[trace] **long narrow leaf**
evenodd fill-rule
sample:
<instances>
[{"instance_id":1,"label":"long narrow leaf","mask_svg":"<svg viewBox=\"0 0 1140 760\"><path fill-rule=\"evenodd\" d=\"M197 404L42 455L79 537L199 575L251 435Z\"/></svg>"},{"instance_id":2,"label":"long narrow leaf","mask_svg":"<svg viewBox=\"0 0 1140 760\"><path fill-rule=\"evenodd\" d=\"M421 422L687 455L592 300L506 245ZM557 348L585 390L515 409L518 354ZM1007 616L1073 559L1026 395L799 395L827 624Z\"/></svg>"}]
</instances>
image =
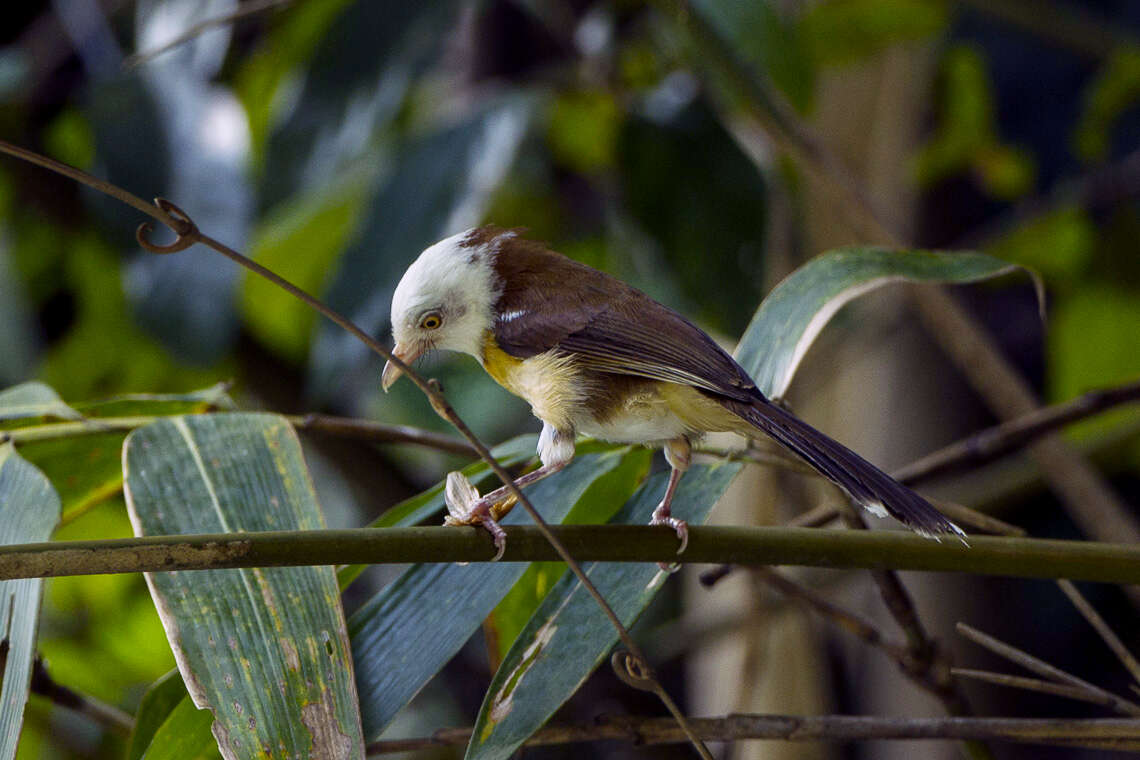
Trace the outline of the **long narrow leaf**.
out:
<instances>
[{"instance_id":1,"label":"long narrow leaf","mask_svg":"<svg viewBox=\"0 0 1140 760\"><path fill-rule=\"evenodd\" d=\"M489 563L463 566L447 564L415 565L386 587L351 618L349 624L366 738L375 740L403 706L450 660L528 567L523 563ZM549 522L560 522L594 480L620 464L622 451L580 455L562 472L529 488L528 496ZM503 522L509 524L529 520L521 508L516 508Z\"/></svg>"},{"instance_id":2,"label":"long narrow leaf","mask_svg":"<svg viewBox=\"0 0 1140 760\"><path fill-rule=\"evenodd\" d=\"M38 579L0 581L0 715L0 760L11 760L16 753L35 655L35 643L43 581ZM60 501L48 480L38 469L19 456L10 442L0 443L0 545L40 542L47 540L58 522L60 514Z\"/></svg>"},{"instance_id":3,"label":"long narrow leaf","mask_svg":"<svg viewBox=\"0 0 1140 760\"><path fill-rule=\"evenodd\" d=\"M141 760L151 744L156 734L179 703L189 697L180 675L176 669L168 672L149 687L141 701L135 715L135 722L127 752L127 760ZM205 728L208 736L209 725Z\"/></svg>"},{"instance_id":4,"label":"long narrow leaf","mask_svg":"<svg viewBox=\"0 0 1140 760\"><path fill-rule=\"evenodd\" d=\"M769 397L779 398L785 394L794 373L810 346L826 324L843 305L861 295L891 282L903 281L918 282L969 283L1003 275L1022 268L983 254L964 252L906 251L867 247L852 247L833 250L821 255L798 269L775 288L760 306L739 344L736 358L756 382L759 389Z\"/></svg>"},{"instance_id":5,"label":"long narrow leaf","mask_svg":"<svg viewBox=\"0 0 1140 760\"><path fill-rule=\"evenodd\" d=\"M6 423L3 427L8 428L29 424L39 419L52 418L75 420L83 418L80 413L66 404L50 386L40 382L27 382L0 391L0 422ZM17 419L21 423L12 423Z\"/></svg>"},{"instance_id":6,"label":"long narrow leaf","mask_svg":"<svg viewBox=\"0 0 1140 760\"><path fill-rule=\"evenodd\" d=\"M119 493L122 487L122 445L128 433L115 428L94 433L100 419L112 417L147 417L197 413L219 408L229 408L233 405L222 384L198 391L180 394L131 394L74 406L75 416L54 413L50 419L41 418L34 428L22 427L21 436L40 431L50 434L42 438L19 443L20 454L41 469L50 480L60 496L65 523L81 515L84 511L105 499ZM74 428L74 418L85 419L90 425L85 433L80 434L76 431L66 435L53 435L56 431Z\"/></svg>"},{"instance_id":7,"label":"long narrow leaf","mask_svg":"<svg viewBox=\"0 0 1140 760\"><path fill-rule=\"evenodd\" d=\"M198 707L208 707L214 714L213 731L224 757L357 758L364 756L351 659L335 575L330 567L297 567L147 574L147 580L188 691ZM294 430L284 419L272 415L220 414L166 419L131 433L124 449L125 490L133 524L138 535L323 528L323 521Z\"/></svg>"},{"instance_id":8,"label":"long narrow leaf","mask_svg":"<svg viewBox=\"0 0 1140 760\"><path fill-rule=\"evenodd\" d=\"M466 757L470 760L506 759L570 697L619 639L614 628L575 576L567 574L550 591L515 642L494 677L483 704ZM585 570L625 625L631 625L644 610L668 576L653 563L594 563ZM682 480L672 506L675 515L695 525L704 522L709 512L742 467L736 464L693 467ZM614 522L635 523L648 521L665 488L665 473L650 479L619 513Z\"/></svg>"}]
</instances>

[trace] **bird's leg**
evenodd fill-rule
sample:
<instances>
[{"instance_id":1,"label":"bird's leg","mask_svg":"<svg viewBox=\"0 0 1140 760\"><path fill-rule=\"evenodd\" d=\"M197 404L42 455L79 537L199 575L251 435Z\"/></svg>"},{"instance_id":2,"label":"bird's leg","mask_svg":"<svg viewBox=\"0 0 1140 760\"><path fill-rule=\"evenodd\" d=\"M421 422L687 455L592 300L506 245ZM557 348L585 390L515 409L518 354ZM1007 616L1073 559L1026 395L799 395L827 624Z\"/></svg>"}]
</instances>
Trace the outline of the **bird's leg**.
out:
<instances>
[{"instance_id":1,"label":"bird's leg","mask_svg":"<svg viewBox=\"0 0 1140 760\"><path fill-rule=\"evenodd\" d=\"M674 529L680 541L679 554L683 552L687 546L688 536L688 527L686 522L671 516L671 503L680 479L691 463L691 445L689 439L683 436L667 442L664 447L664 454L671 468L670 478L662 500L653 512L649 525L667 525Z\"/></svg>"},{"instance_id":2,"label":"bird's leg","mask_svg":"<svg viewBox=\"0 0 1140 760\"><path fill-rule=\"evenodd\" d=\"M491 534L497 550L494 560L499 560L505 551L506 535L498 521L510 512L517 500L509 486L503 486L481 497L475 488L461 472L448 473L445 489L445 500L449 514L443 522L447 526L481 525ZM545 423L537 446L542 467L515 479L514 484L521 489L561 470L572 460L574 453L574 432L557 431Z\"/></svg>"}]
</instances>

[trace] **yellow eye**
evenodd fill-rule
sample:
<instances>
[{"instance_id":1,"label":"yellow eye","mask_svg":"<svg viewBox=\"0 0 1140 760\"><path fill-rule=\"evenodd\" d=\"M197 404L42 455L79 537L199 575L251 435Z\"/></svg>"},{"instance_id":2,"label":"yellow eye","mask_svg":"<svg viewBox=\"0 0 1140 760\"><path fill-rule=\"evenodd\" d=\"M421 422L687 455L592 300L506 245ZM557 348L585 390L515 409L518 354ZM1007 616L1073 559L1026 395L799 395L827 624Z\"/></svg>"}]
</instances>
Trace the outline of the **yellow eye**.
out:
<instances>
[{"instance_id":1,"label":"yellow eye","mask_svg":"<svg viewBox=\"0 0 1140 760\"><path fill-rule=\"evenodd\" d=\"M440 314L436 312L431 312L421 317L420 326L422 329L433 330L439 328L442 323L442 318Z\"/></svg>"}]
</instances>

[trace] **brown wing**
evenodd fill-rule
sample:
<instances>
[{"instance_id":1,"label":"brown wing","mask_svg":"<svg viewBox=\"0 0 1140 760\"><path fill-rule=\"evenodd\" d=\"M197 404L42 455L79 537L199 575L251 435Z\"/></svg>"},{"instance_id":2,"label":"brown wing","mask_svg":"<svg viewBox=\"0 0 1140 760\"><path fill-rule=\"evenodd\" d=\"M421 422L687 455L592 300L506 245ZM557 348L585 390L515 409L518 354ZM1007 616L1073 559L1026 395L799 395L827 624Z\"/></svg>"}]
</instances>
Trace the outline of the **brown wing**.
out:
<instances>
[{"instance_id":1,"label":"brown wing","mask_svg":"<svg viewBox=\"0 0 1140 760\"><path fill-rule=\"evenodd\" d=\"M689 385L744 402L759 396L749 375L705 333L671 310L616 279L529 241L513 238L501 244L494 265L505 287L496 306L495 339L502 350L521 359L555 348L574 354L584 367L607 373L636 376Z\"/></svg>"}]
</instances>

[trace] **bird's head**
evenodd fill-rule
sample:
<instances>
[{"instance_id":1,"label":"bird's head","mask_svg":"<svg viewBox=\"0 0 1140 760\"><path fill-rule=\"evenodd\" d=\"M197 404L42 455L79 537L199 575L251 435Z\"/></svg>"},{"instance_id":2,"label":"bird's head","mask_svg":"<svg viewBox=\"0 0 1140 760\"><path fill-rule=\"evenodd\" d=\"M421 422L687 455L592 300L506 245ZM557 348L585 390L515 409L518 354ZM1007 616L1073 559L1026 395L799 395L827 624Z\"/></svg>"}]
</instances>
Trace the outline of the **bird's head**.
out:
<instances>
[{"instance_id":1,"label":"bird's head","mask_svg":"<svg viewBox=\"0 0 1140 760\"><path fill-rule=\"evenodd\" d=\"M430 350L440 349L468 353L478 358L482 356L485 334L493 325L493 309L499 290L491 260L492 246L478 228L447 238L424 250L405 272L394 293L391 310L391 321L395 345L392 353L408 365ZM389 361L383 370L382 385L386 391L403 372Z\"/></svg>"}]
</instances>

